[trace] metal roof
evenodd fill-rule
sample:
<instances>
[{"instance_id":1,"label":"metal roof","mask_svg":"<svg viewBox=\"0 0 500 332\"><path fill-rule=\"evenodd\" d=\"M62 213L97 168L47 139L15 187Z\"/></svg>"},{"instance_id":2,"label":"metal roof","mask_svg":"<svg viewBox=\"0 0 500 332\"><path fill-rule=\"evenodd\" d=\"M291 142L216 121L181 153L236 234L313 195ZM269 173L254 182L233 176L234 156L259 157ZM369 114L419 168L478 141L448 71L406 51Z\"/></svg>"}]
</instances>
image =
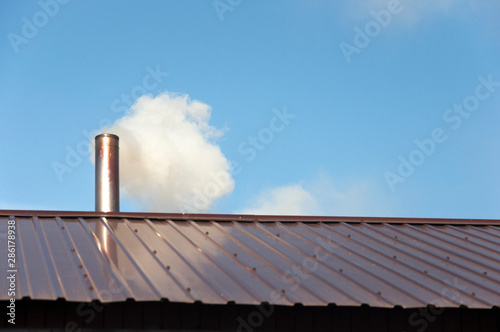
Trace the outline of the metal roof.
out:
<instances>
[{"instance_id":1,"label":"metal roof","mask_svg":"<svg viewBox=\"0 0 500 332\"><path fill-rule=\"evenodd\" d=\"M500 220L324 217L159 214L34 211L0 211L0 255L4 263L0 271L1 300L7 299L7 228L9 220L16 220L17 298L54 300L60 298L70 301L84 302L94 300L105 302L123 301L129 298L139 301L155 301L166 299L172 302L219 304L259 304L265 302L278 305L318 305L359 306L364 303L374 307L424 307L431 304L441 307L489 308L500 305Z\"/></svg>"}]
</instances>

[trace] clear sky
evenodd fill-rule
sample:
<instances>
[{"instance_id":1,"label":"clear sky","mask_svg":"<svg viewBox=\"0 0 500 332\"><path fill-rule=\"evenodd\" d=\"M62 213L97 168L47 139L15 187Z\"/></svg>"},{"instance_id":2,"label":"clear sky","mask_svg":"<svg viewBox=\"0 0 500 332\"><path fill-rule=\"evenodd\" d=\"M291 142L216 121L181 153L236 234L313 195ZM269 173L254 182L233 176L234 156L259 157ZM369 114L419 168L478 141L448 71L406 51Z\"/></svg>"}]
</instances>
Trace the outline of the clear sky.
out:
<instances>
[{"instance_id":1,"label":"clear sky","mask_svg":"<svg viewBox=\"0 0 500 332\"><path fill-rule=\"evenodd\" d=\"M179 202L204 191L217 190L207 203L199 205L200 210L218 213L239 213L467 218L500 218L500 3L495 0L454 0L282 1L232 0L198 1L111 1L44 0L0 2L0 209L94 210L94 168L88 148L89 138L105 126L124 133L121 149L125 154L122 211L148 210L162 212L184 211ZM218 170L223 174L219 188L210 189ZM131 152L127 139L143 154ZM146 141L149 131L154 142ZM146 160L131 168L137 160Z\"/></svg>"}]
</instances>

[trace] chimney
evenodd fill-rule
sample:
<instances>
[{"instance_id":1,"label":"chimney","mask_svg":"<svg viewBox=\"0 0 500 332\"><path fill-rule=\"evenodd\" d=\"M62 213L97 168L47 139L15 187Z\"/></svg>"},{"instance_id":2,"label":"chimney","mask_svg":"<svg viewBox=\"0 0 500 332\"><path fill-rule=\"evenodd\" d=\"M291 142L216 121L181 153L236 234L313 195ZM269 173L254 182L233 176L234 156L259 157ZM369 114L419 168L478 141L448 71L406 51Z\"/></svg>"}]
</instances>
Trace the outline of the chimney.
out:
<instances>
[{"instance_id":1,"label":"chimney","mask_svg":"<svg viewBox=\"0 0 500 332\"><path fill-rule=\"evenodd\" d=\"M95 210L99 212L119 212L119 137L113 134L101 134L95 137Z\"/></svg>"}]
</instances>

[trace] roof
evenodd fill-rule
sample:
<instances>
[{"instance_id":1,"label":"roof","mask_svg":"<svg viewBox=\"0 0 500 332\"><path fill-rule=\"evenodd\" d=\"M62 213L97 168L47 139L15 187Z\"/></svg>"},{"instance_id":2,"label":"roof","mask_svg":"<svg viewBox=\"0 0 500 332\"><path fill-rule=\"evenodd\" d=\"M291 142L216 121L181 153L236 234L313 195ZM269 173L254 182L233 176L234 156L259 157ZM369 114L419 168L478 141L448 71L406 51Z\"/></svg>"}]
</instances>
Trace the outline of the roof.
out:
<instances>
[{"instance_id":1,"label":"roof","mask_svg":"<svg viewBox=\"0 0 500 332\"><path fill-rule=\"evenodd\" d=\"M424 307L431 304L441 307L489 308L500 305L500 221L495 220L269 216L127 213L37 211L0 211L0 257L7 257L7 228L9 219L16 221L17 298L27 297L39 300L64 300L83 302L94 300L105 302L124 301L129 298L139 301L200 302L210 304L259 304L265 302L278 305L292 305L297 304L321 306L333 303L339 306L358 306L365 304L375 307ZM0 269L0 289L8 289L6 269ZM6 292L2 291L1 300L9 299Z\"/></svg>"}]
</instances>

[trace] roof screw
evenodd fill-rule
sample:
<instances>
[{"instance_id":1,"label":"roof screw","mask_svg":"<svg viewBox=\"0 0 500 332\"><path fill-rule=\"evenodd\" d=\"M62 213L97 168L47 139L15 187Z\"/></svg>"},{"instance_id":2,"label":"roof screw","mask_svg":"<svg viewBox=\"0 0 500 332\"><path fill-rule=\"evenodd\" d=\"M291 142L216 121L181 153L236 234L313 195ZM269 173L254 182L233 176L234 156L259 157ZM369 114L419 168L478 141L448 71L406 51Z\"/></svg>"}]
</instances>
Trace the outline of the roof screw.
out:
<instances>
[{"instance_id":1,"label":"roof screw","mask_svg":"<svg viewBox=\"0 0 500 332\"><path fill-rule=\"evenodd\" d=\"M483 275L487 275L487 271L485 271L484 270Z\"/></svg>"},{"instance_id":2,"label":"roof screw","mask_svg":"<svg viewBox=\"0 0 500 332\"><path fill-rule=\"evenodd\" d=\"M283 295L285 293L285 289L282 289L281 292Z\"/></svg>"},{"instance_id":3,"label":"roof screw","mask_svg":"<svg viewBox=\"0 0 500 332\"><path fill-rule=\"evenodd\" d=\"M84 267L81 265L77 266L81 269Z\"/></svg>"},{"instance_id":4,"label":"roof screw","mask_svg":"<svg viewBox=\"0 0 500 332\"><path fill-rule=\"evenodd\" d=\"M425 269L424 272L426 274L429 272Z\"/></svg>"},{"instance_id":5,"label":"roof screw","mask_svg":"<svg viewBox=\"0 0 500 332\"><path fill-rule=\"evenodd\" d=\"M475 294L477 293L473 292L472 291L471 296L475 297L477 295Z\"/></svg>"},{"instance_id":6,"label":"roof screw","mask_svg":"<svg viewBox=\"0 0 500 332\"><path fill-rule=\"evenodd\" d=\"M187 292L191 292L191 289L189 287L185 290L187 290Z\"/></svg>"},{"instance_id":7,"label":"roof screw","mask_svg":"<svg viewBox=\"0 0 500 332\"><path fill-rule=\"evenodd\" d=\"M167 265L166 268L168 270L170 270L170 266Z\"/></svg>"},{"instance_id":8,"label":"roof screw","mask_svg":"<svg viewBox=\"0 0 500 332\"><path fill-rule=\"evenodd\" d=\"M72 247L71 252L75 252L75 249L73 248Z\"/></svg>"},{"instance_id":9,"label":"roof screw","mask_svg":"<svg viewBox=\"0 0 500 332\"><path fill-rule=\"evenodd\" d=\"M86 278L87 278L87 274L83 274L83 277Z\"/></svg>"},{"instance_id":10,"label":"roof screw","mask_svg":"<svg viewBox=\"0 0 500 332\"><path fill-rule=\"evenodd\" d=\"M278 237L280 237L280 234L278 233L275 235Z\"/></svg>"},{"instance_id":11,"label":"roof screw","mask_svg":"<svg viewBox=\"0 0 500 332\"><path fill-rule=\"evenodd\" d=\"M378 291L377 294L379 296L381 296L381 291Z\"/></svg>"},{"instance_id":12,"label":"roof screw","mask_svg":"<svg viewBox=\"0 0 500 332\"><path fill-rule=\"evenodd\" d=\"M61 226L61 229L64 230L66 228L63 226Z\"/></svg>"},{"instance_id":13,"label":"roof screw","mask_svg":"<svg viewBox=\"0 0 500 332\"><path fill-rule=\"evenodd\" d=\"M237 253L234 253L233 256L236 257L237 257Z\"/></svg>"},{"instance_id":14,"label":"roof screw","mask_svg":"<svg viewBox=\"0 0 500 332\"><path fill-rule=\"evenodd\" d=\"M394 236L395 239L398 239L398 236Z\"/></svg>"},{"instance_id":15,"label":"roof screw","mask_svg":"<svg viewBox=\"0 0 500 332\"><path fill-rule=\"evenodd\" d=\"M153 250L153 254L157 254L157 251L155 250Z\"/></svg>"},{"instance_id":16,"label":"roof screw","mask_svg":"<svg viewBox=\"0 0 500 332\"><path fill-rule=\"evenodd\" d=\"M208 231L204 234L209 235L209 232Z\"/></svg>"},{"instance_id":17,"label":"roof screw","mask_svg":"<svg viewBox=\"0 0 500 332\"><path fill-rule=\"evenodd\" d=\"M341 267L339 270L340 273L343 273L343 269Z\"/></svg>"},{"instance_id":18,"label":"roof screw","mask_svg":"<svg viewBox=\"0 0 500 332\"><path fill-rule=\"evenodd\" d=\"M395 255L394 254L393 259L396 259L398 257Z\"/></svg>"},{"instance_id":19,"label":"roof screw","mask_svg":"<svg viewBox=\"0 0 500 332\"><path fill-rule=\"evenodd\" d=\"M89 286L89 290L92 291L93 289L93 287L91 286Z\"/></svg>"},{"instance_id":20,"label":"roof screw","mask_svg":"<svg viewBox=\"0 0 500 332\"><path fill-rule=\"evenodd\" d=\"M134 229L134 232L137 233L139 231L136 229Z\"/></svg>"},{"instance_id":21,"label":"roof screw","mask_svg":"<svg viewBox=\"0 0 500 332\"><path fill-rule=\"evenodd\" d=\"M349 238L351 238L351 235L349 234L346 236Z\"/></svg>"},{"instance_id":22,"label":"roof screw","mask_svg":"<svg viewBox=\"0 0 500 332\"><path fill-rule=\"evenodd\" d=\"M255 273L256 269L255 266L254 268L253 266L252 271L254 271Z\"/></svg>"},{"instance_id":23,"label":"roof screw","mask_svg":"<svg viewBox=\"0 0 500 332\"><path fill-rule=\"evenodd\" d=\"M317 256L315 254L311 257L316 258Z\"/></svg>"},{"instance_id":24,"label":"roof screw","mask_svg":"<svg viewBox=\"0 0 500 332\"><path fill-rule=\"evenodd\" d=\"M448 256L445 258L448 260L450 260L450 257Z\"/></svg>"},{"instance_id":25,"label":"roof screw","mask_svg":"<svg viewBox=\"0 0 500 332\"><path fill-rule=\"evenodd\" d=\"M468 236L467 237L466 235L465 240L468 240Z\"/></svg>"}]
</instances>

